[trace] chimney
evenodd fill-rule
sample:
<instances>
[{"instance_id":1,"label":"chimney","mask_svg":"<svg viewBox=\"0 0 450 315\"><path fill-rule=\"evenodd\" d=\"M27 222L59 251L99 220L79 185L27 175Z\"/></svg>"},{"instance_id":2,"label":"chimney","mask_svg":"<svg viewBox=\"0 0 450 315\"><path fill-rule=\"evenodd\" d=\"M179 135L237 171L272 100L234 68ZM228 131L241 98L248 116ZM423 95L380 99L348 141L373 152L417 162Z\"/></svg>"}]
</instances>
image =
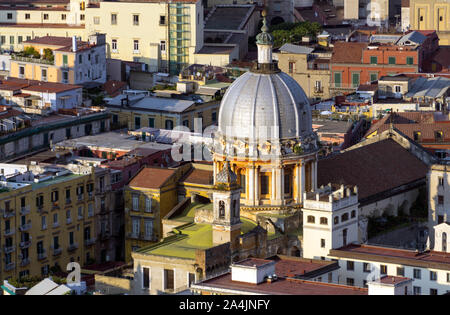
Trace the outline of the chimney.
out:
<instances>
[{"instance_id":1,"label":"chimney","mask_svg":"<svg viewBox=\"0 0 450 315\"><path fill-rule=\"evenodd\" d=\"M77 40L76 36L73 36L72 39L72 51L75 52L77 51Z\"/></svg>"}]
</instances>

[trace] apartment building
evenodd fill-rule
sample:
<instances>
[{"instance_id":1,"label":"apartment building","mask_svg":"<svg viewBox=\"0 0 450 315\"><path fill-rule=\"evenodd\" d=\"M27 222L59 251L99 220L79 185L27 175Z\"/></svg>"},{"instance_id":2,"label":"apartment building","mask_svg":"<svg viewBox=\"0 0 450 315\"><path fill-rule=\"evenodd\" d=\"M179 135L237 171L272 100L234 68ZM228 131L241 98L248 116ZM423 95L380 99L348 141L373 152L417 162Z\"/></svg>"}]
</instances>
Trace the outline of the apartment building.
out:
<instances>
[{"instance_id":1,"label":"apartment building","mask_svg":"<svg viewBox=\"0 0 450 315\"><path fill-rule=\"evenodd\" d=\"M446 0L404 0L402 4L402 24L404 29L419 30L436 30L439 37L439 45L450 45L450 3Z\"/></svg>"},{"instance_id":2,"label":"apartment building","mask_svg":"<svg viewBox=\"0 0 450 315\"><path fill-rule=\"evenodd\" d=\"M140 62L145 63L147 71L157 71L177 73L188 64L193 63L194 55L203 46L203 6L200 0L145 2L130 0L122 0L118 1L101 1L97 6L88 8L86 12L86 31L93 33L107 33L107 57L109 58Z\"/></svg>"},{"instance_id":3,"label":"apartment building","mask_svg":"<svg viewBox=\"0 0 450 315\"><path fill-rule=\"evenodd\" d=\"M45 165L2 164L2 191L0 195L0 202L2 210L1 235L2 255L0 275L1 279L16 278L26 276L47 276L51 270L64 270L69 262L77 262L83 265L93 263L96 257L95 246L95 214L95 201L89 192L95 190L95 176L90 167Z\"/></svg>"},{"instance_id":4,"label":"apartment building","mask_svg":"<svg viewBox=\"0 0 450 315\"><path fill-rule=\"evenodd\" d=\"M16 51L20 51L20 47L24 41L30 40L36 37L50 36L58 36L67 37L78 36L87 39L85 32L85 12L89 4L84 0L50 0L22 1L19 3L3 0L0 3L0 48L3 50Z\"/></svg>"},{"instance_id":5,"label":"apartment building","mask_svg":"<svg viewBox=\"0 0 450 315\"><path fill-rule=\"evenodd\" d=\"M36 37L33 39L25 41L22 45L24 49L20 52L13 53L11 57L10 76L12 77L30 80L37 80L45 82L49 82L80 85L92 82L102 83L106 83L106 65L105 34L95 34L88 37L89 41L85 42L80 40L76 37L60 37L52 36Z\"/></svg>"}]
</instances>

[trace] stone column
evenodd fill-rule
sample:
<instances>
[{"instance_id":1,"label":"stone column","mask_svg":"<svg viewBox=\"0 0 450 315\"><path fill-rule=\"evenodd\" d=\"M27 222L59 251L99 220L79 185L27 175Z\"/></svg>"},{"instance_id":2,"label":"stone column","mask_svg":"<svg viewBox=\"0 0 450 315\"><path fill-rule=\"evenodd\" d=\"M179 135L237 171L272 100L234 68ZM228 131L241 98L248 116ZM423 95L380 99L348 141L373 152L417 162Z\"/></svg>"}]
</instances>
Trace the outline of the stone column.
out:
<instances>
[{"instance_id":1,"label":"stone column","mask_svg":"<svg viewBox=\"0 0 450 315\"><path fill-rule=\"evenodd\" d=\"M276 168L273 168L272 171L271 191L271 200L272 202L276 200L277 199L277 195L276 180L275 180L277 175L276 172Z\"/></svg>"},{"instance_id":2,"label":"stone column","mask_svg":"<svg viewBox=\"0 0 450 315\"><path fill-rule=\"evenodd\" d=\"M260 190L259 183L259 168L257 165L255 168L255 173L254 178L255 182L254 199L254 205L259 205L260 194L259 191Z\"/></svg>"},{"instance_id":3,"label":"stone column","mask_svg":"<svg viewBox=\"0 0 450 315\"><path fill-rule=\"evenodd\" d=\"M247 180L248 186L248 194L247 199L250 205L254 205L255 201L255 169L254 165L250 165L248 169L247 168L248 172L249 175Z\"/></svg>"},{"instance_id":4,"label":"stone column","mask_svg":"<svg viewBox=\"0 0 450 315\"><path fill-rule=\"evenodd\" d=\"M296 178L295 176L296 184L296 194L295 192L296 197L295 199L296 203L301 203L302 201L301 181L302 180L301 175L301 168L302 168L301 164L297 164L295 170Z\"/></svg>"},{"instance_id":5,"label":"stone column","mask_svg":"<svg viewBox=\"0 0 450 315\"><path fill-rule=\"evenodd\" d=\"M301 167L301 172L300 185L300 199L303 204L303 194L305 191L305 165L303 161L302 160Z\"/></svg>"},{"instance_id":6,"label":"stone column","mask_svg":"<svg viewBox=\"0 0 450 315\"><path fill-rule=\"evenodd\" d=\"M280 198L281 204L283 204L285 203L284 199L285 189L284 173L284 169L281 165L280 167L279 170L280 176L279 174L280 188Z\"/></svg>"}]
</instances>

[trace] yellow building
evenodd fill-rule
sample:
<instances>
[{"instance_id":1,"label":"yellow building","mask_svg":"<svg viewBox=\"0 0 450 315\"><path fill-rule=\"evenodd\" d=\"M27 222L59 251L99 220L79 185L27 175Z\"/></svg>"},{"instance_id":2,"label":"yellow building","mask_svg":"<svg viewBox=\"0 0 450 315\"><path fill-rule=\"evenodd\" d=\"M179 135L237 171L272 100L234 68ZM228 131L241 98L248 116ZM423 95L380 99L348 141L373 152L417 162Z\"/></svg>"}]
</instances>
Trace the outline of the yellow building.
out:
<instances>
[{"instance_id":1,"label":"yellow building","mask_svg":"<svg viewBox=\"0 0 450 315\"><path fill-rule=\"evenodd\" d=\"M68 263L77 261L81 266L95 262L95 246L96 237L95 218L95 179L90 167L81 167L73 169L49 165L45 166L37 165L2 164L1 168L7 180L2 182L2 188L0 193L1 223L1 233L2 255L0 274L0 279L18 278L26 276L46 276L54 268L65 271Z\"/></svg>"},{"instance_id":2,"label":"yellow building","mask_svg":"<svg viewBox=\"0 0 450 315\"><path fill-rule=\"evenodd\" d=\"M287 73L291 76L301 85L309 99L317 100L330 98L330 94L329 90L331 74L330 69L331 50L326 46L328 43L327 36L321 37L322 44L315 48L311 47L288 44L283 45L277 55L278 57L278 66L282 71Z\"/></svg>"},{"instance_id":3,"label":"yellow building","mask_svg":"<svg viewBox=\"0 0 450 315\"><path fill-rule=\"evenodd\" d=\"M440 40L439 45L450 45L450 2L446 0L409 0L409 25L411 30L436 30ZM406 26L406 21L402 23Z\"/></svg>"},{"instance_id":4,"label":"yellow building","mask_svg":"<svg viewBox=\"0 0 450 315\"><path fill-rule=\"evenodd\" d=\"M220 102L216 101L201 103L196 103L195 101L183 100L173 98L134 96L120 95L108 102L106 106L112 115L112 120L113 126L120 127L126 127L130 130L135 130L146 127L171 130L178 126L184 126L192 130L195 126L194 121L197 117L202 119L202 129L217 123Z\"/></svg>"},{"instance_id":5,"label":"yellow building","mask_svg":"<svg viewBox=\"0 0 450 315\"><path fill-rule=\"evenodd\" d=\"M129 185L125 187L124 193L125 205L125 233L126 239L125 248L125 258L128 263L131 259L131 252L159 241L162 237L163 232L162 223L162 218L169 213L178 202L177 193L177 171L173 169L165 169L149 167L145 167L130 181Z\"/></svg>"},{"instance_id":6,"label":"yellow building","mask_svg":"<svg viewBox=\"0 0 450 315\"><path fill-rule=\"evenodd\" d=\"M4 50L10 50L19 51L23 41L34 39L36 37L49 36L47 35L70 37L75 35L87 39L87 34L85 34L85 18L87 6L85 0L58 0L54 1L50 0L24 1L22 5L14 5L10 1L2 0L0 4L2 7L0 14L0 21L1 25L0 32L0 48Z\"/></svg>"},{"instance_id":7,"label":"yellow building","mask_svg":"<svg viewBox=\"0 0 450 315\"><path fill-rule=\"evenodd\" d=\"M95 82L102 83L106 82L106 66L105 43L105 35L101 34L89 36L89 42L80 41L78 38L48 36L36 38L23 42L23 51L11 55L11 61L10 76L18 78L58 83L73 84L83 84L89 82Z\"/></svg>"}]
</instances>

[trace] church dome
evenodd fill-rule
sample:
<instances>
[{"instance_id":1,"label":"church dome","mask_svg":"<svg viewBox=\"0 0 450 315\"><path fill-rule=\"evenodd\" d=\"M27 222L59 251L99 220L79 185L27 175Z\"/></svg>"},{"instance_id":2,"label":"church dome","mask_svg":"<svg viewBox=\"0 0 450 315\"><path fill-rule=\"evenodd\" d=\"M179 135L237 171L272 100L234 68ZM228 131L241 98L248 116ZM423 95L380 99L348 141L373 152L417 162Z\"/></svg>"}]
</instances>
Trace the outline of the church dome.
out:
<instances>
[{"instance_id":1,"label":"church dome","mask_svg":"<svg viewBox=\"0 0 450 315\"><path fill-rule=\"evenodd\" d=\"M223 136L241 139L245 139L249 142L258 142L258 137L267 129L266 139L271 140L291 139L311 134L312 126L310 104L302 88L294 79L285 73L278 71L271 73L263 73L250 71L242 75L230 86L225 94L220 107L219 116L219 131Z\"/></svg>"}]
</instances>

